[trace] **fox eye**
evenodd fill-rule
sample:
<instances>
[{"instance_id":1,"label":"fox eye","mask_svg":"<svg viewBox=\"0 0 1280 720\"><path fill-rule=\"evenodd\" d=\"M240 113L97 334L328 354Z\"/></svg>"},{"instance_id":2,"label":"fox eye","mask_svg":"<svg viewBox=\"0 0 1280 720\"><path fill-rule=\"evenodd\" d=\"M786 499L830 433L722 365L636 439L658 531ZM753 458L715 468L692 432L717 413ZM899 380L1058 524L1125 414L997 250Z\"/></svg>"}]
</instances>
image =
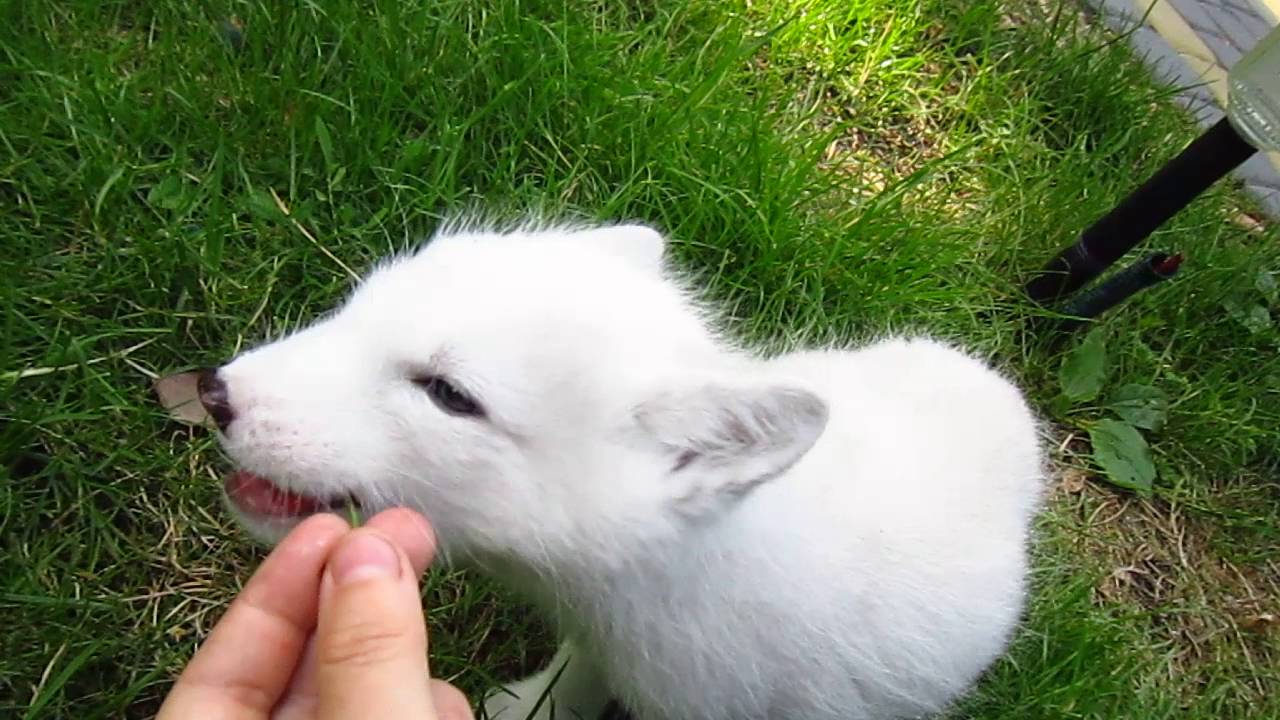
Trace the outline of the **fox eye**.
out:
<instances>
[{"instance_id":1,"label":"fox eye","mask_svg":"<svg viewBox=\"0 0 1280 720\"><path fill-rule=\"evenodd\" d=\"M450 414L457 416L483 417L484 413L478 402L445 378L437 375L429 375L412 378L412 382L426 393L440 409Z\"/></svg>"}]
</instances>

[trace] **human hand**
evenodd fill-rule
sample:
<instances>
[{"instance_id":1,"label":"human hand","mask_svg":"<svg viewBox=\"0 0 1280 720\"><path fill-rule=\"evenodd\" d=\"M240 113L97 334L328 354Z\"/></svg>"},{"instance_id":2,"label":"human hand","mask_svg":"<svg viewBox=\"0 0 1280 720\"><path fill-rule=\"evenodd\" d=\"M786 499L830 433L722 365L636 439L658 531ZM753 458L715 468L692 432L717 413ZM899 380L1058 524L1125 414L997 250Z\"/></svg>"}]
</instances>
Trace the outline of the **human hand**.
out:
<instances>
[{"instance_id":1,"label":"human hand","mask_svg":"<svg viewBox=\"0 0 1280 720\"><path fill-rule=\"evenodd\" d=\"M200 719L281 720L372 718L409 718L425 720L472 720L468 699L450 684L428 677L427 638L417 579L430 562L435 547L431 529L420 515L401 508L376 514L364 527L352 530L344 520L332 514L315 515L298 525L271 553L224 615L176 682L160 710L158 720Z\"/></svg>"}]
</instances>

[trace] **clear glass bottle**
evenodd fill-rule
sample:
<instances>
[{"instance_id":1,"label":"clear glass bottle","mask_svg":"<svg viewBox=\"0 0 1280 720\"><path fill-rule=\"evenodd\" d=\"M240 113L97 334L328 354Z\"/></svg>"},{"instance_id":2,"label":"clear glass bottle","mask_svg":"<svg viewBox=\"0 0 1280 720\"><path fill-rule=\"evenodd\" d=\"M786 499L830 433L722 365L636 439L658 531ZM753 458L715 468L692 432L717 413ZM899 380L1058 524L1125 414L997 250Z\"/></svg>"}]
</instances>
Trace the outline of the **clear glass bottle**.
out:
<instances>
[{"instance_id":1,"label":"clear glass bottle","mask_svg":"<svg viewBox=\"0 0 1280 720\"><path fill-rule=\"evenodd\" d=\"M1256 148L1266 151L1280 151L1280 27L1276 27L1262 39L1228 71L1228 100L1227 114L1232 125L1240 135Z\"/></svg>"}]
</instances>

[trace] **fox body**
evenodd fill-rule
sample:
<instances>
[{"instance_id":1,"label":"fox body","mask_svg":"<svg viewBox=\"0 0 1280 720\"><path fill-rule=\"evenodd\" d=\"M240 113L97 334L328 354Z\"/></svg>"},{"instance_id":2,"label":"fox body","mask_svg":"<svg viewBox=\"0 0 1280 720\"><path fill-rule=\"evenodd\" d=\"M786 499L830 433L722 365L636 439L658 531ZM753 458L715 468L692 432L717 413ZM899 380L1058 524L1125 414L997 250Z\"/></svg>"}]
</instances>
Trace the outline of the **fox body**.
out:
<instances>
[{"instance_id":1,"label":"fox body","mask_svg":"<svg viewBox=\"0 0 1280 720\"><path fill-rule=\"evenodd\" d=\"M515 587L547 614L564 643L547 669L485 700L491 718L524 719L556 677L538 717L595 718L613 698L639 720L842 720L916 717L938 711L960 696L1004 650L1024 608L1031 522L1041 499L1044 468L1036 421L1018 389L986 362L928 338L892 337L854 349L820 348L768 355L726 339L708 306L668 261L664 235L642 225L546 226L499 230L459 227L443 231L417 251L384 261L331 313L298 332L248 351L217 370L212 384L222 444L252 482L228 488L230 503L250 532L271 542L310 511L352 501L368 512L398 504L426 514L449 561L474 566ZM298 501L282 509L247 497L263 489Z\"/></svg>"}]
</instances>

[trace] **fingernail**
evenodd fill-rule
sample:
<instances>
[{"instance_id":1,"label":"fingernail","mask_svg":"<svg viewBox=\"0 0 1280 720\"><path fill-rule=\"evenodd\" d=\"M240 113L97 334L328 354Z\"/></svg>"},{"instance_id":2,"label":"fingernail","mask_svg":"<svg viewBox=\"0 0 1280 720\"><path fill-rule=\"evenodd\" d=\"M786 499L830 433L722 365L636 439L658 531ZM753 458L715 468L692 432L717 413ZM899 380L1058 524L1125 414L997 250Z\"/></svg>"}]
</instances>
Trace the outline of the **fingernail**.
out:
<instances>
[{"instance_id":1,"label":"fingernail","mask_svg":"<svg viewBox=\"0 0 1280 720\"><path fill-rule=\"evenodd\" d=\"M400 572L400 560L397 552L385 539L373 532L357 532L337 549L329 564L330 571L336 584L340 585L373 577L398 577Z\"/></svg>"}]
</instances>

